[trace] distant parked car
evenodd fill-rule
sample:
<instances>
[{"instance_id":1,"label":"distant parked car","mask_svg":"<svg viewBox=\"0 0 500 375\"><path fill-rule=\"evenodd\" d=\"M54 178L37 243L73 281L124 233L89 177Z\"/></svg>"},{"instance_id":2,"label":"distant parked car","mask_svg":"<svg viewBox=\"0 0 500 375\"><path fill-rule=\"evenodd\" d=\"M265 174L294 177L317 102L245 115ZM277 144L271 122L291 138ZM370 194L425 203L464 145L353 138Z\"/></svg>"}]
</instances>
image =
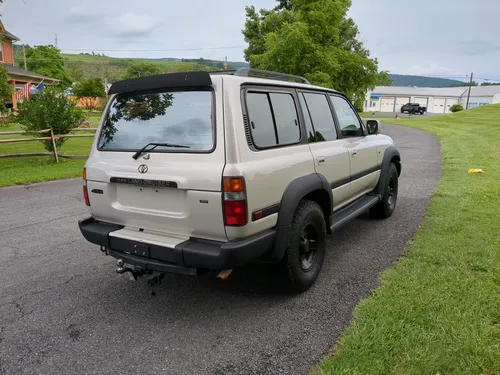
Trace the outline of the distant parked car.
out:
<instances>
[{"instance_id":1,"label":"distant parked car","mask_svg":"<svg viewBox=\"0 0 500 375\"><path fill-rule=\"evenodd\" d=\"M407 103L401 107L401 113L417 114L418 113L422 115L427 111L427 108L424 106L420 106L420 104L416 103Z\"/></svg>"}]
</instances>

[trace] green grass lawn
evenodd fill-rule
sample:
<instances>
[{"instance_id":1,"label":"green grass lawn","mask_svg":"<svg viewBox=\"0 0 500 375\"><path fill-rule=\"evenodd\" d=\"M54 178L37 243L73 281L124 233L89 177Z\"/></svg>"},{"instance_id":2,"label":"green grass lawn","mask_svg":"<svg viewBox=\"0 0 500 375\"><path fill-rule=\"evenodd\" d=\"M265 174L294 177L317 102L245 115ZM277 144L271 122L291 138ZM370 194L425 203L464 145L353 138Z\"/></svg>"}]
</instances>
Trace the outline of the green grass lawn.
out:
<instances>
[{"instance_id":1,"label":"green grass lawn","mask_svg":"<svg viewBox=\"0 0 500 375\"><path fill-rule=\"evenodd\" d=\"M4 186L24 184L66 178L77 177L81 175L85 160L79 159L66 159L60 158L59 164L56 164L51 157L43 156L45 157L25 157L0 159L0 187ZM41 141L35 142L25 142L0 144L0 154L46 152ZM93 138L76 138L68 139L60 149L60 153L71 155L88 155L90 150ZM19 124L15 124L10 126L0 126L0 132L2 132L22 130ZM0 135L0 139L8 139L28 137L32 137L32 135Z\"/></svg>"},{"instance_id":2,"label":"green grass lawn","mask_svg":"<svg viewBox=\"0 0 500 375\"><path fill-rule=\"evenodd\" d=\"M359 115L362 118L383 118L387 119L390 118L390 119L394 118L394 115L390 113L377 112L376 111L374 117L372 112L360 112Z\"/></svg>"},{"instance_id":3,"label":"green grass lawn","mask_svg":"<svg viewBox=\"0 0 500 375\"><path fill-rule=\"evenodd\" d=\"M442 181L429 206L426 218L403 257L390 269L383 273L380 287L356 308L354 320L343 334L331 357L326 359L313 371L321 374L420 375L481 375L500 375L500 105L490 105L484 107L441 117L397 120L397 125L404 125L428 131L438 136L442 145L443 169ZM482 168L485 174L468 174L470 168Z\"/></svg>"}]
</instances>

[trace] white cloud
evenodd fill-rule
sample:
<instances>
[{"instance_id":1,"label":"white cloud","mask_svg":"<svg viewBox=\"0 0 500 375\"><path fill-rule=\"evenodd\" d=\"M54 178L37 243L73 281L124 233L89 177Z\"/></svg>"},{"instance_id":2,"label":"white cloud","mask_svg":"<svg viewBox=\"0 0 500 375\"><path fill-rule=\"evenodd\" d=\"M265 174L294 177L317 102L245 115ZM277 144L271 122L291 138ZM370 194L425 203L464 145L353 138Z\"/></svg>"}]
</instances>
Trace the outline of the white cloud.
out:
<instances>
[{"instance_id":1,"label":"white cloud","mask_svg":"<svg viewBox=\"0 0 500 375\"><path fill-rule=\"evenodd\" d=\"M70 8L67 14L67 20L71 23L84 23L95 22L99 20L99 19L103 17L102 13L97 12L95 8L84 4L74 6Z\"/></svg>"},{"instance_id":2,"label":"white cloud","mask_svg":"<svg viewBox=\"0 0 500 375\"><path fill-rule=\"evenodd\" d=\"M107 30L109 32L114 36L121 37L141 37L150 35L156 28L160 26L161 21L157 18L146 14L137 14L128 12L115 17L111 17L106 20Z\"/></svg>"}]
</instances>

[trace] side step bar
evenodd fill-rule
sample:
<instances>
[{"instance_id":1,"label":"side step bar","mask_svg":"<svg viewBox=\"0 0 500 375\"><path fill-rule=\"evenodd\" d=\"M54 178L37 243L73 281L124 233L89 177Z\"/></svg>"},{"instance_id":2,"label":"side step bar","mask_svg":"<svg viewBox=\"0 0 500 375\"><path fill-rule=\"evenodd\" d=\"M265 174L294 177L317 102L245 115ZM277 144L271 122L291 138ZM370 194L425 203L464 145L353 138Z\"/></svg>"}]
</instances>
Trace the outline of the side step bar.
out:
<instances>
[{"instance_id":1,"label":"side step bar","mask_svg":"<svg viewBox=\"0 0 500 375\"><path fill-rule=\"evenodd\" d=\"M336 212L330 217L330 221L331 225L330 228L332 232L337 230L344 225L353 219L359 216L367 210L374 206L376 204L380 202L382 196L376 195L367 195L363 197Z\"/></svg>"}]
</instances>

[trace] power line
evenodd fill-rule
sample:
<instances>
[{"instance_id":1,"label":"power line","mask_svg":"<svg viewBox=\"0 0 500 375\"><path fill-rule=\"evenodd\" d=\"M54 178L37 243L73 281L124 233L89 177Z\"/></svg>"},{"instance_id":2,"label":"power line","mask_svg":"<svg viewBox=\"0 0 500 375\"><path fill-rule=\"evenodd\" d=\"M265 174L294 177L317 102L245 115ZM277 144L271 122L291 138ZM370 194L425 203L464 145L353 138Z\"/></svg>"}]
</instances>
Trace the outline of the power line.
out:
<instances>
[{"instance_id":1,"label":"power line","mask_svg":"<svg viewBox=\"0 0 500 375\"><path fill-rule=\"evenodd\" d=\"M164 52L187 51L194 51L209 50L213 50L234 49L247 48L247 46L227 46L223 47L207 47L187 48L165 49L103 49L81 48L60 48L61 51L65 50L66 51L84 51L107 52Z\"/></svg>"}]
</instances>

